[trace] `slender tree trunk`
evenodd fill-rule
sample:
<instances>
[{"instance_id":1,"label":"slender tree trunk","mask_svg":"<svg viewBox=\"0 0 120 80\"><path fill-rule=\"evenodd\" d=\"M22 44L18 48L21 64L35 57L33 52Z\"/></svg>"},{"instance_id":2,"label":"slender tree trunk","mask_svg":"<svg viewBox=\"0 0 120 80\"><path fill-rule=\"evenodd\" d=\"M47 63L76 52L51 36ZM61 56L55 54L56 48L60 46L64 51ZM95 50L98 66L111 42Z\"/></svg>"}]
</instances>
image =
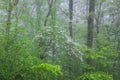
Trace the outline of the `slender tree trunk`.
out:
<instances>
[{"instance_id":1,"label":"slender tree trunk","mask_svg":"<svg viewBox=\"0 0 120 80\"><path fill-rule=\"evenodd\" d=\"M51 16L52 20L51 21L51 25L53 29L53 31L55 31L56 19L56 0L51 1L53 2L52 5ZM56 34L53 34L52 39L53 43L52 48L52 62L54 63L55 62L55 58L56 52L55 42L54 42L56 38L55 35Z\"/></svg>"},{"instance_id":2,"label":"slender tree trunk","mask_svg":"<svg viewBox=\"0 0 120 80\"><path fill-rule=\"evenodd\" d=\"M69 0L69 21L70 19L69 24L69 29L70 37L73 38L73 33L72 26L73 22L72 24L73 16L73 0Z\"/></svg>"},{"instance_id":3,"label":"slender tree trunk","mask_svg":"<svg viewBox=\"0 0 120 80\"><path fill-rule=\"evenodd\" d=\"M56 24L56 0L51 1L53 2L52 5L51 15L52 21L52 26L55 26Z\"/></svg>"},{"instance_id":4,"label":"slender tree trunk","mask_svg":"<svg viewBox=\"0 0 120 80\"><path fill-rule=\"evenodd\" d=\"M37 0L36 4L37 3L36 13L37 11L37 23L39 27L41 24L41 4L39 0Z\"/></svg>"},{"instance_id":5,"label":"slender tree trunk","mask_svg":"<svg viewBox=\"0 0 120 80\"><path fill-rule=\"evenodd\" d=\"M102 9L103 2L104 4L103 0L101 1L100 1L98 5L97 4L95 9L96 9L95 13L96 12L95 16L95 20L96 24L95 25L95 30L94 28L95 32L94 30L95 34L94 37L95 35L94 46L95 50L99 48L99 42L98 35L100 32L100 28L101 24L100 26L103 16Z\"/></svg>"},{"instance_id":6,"label":"slender tree trunk","mask_svg":"<svg viewBox=\"0 0 120 80\"><path fill-rule=\"evenodd\" d=\"M18 16L19 13L17 5L19 2L19 0L16 1L16 6L15 11L16 9L16 15L15 13L16 17L16 19L15 17L16 21L15 32L14 36L14 40L17 41L18 28L19 20L19 14Z\"/></svg>"},{"instance_id":7,"label":"slender tree trunk","mask_svg":"<svg viewBox=\"0 0 120 80\"><path fill-rule=\"evenodd\" d=\"M8 54L9 46L10 41L9 43L10 39L10 31L11 23L11 19L12 7L12 2L13 1L9 0L8 5L8 11L7 16L8 14L6 25L6 41L7 39L6 47L6 51Z\"/></svg>"},{"instance_id":8,"label":"slender tree trunk","mask_svg":"<svg viewBox=\"0 0 120 80\"><path fill-rule=\"evenodd\" d=\"M49 2L48 0L49 10L45 18L44 25L45 27L47 24L48 18L50 15L52 11L52 8L54 0L50 0Z\"/></svg>"},{"instance_id":9,"label":"slender tree trunk","mask_svg":"<svg viewBox=\"0 0 120 80\"><path fill-rule=\"evenodd\" d=\"M72 23L73 19L73 0L69 0L69 35L72 40L73 36L73 21ZM72 59L72 55L71 57L72 51L72 45L69 45L69 50L67 55L68 59L68 63L67 61L69 75L73 75L72 74L72 70L71 72L72 68L71 66L73 65L71 65ZM69 76L69 79L71 80L71 78L73 77Z\"/></svg>"},{"instance_id":10,"label":"slender tree trunk","mask_svg":"<svg viewBox=\"0 0 120 80\"><path fill-rule=\"evenodd\" d=\"M94 19L95 5L95 0L90 0L89 3L89 10L88 23L88 28L87 41L87 46L90 48L92 48L93 44L93 33L94 23Z\"/></svg>"}]
</instances>

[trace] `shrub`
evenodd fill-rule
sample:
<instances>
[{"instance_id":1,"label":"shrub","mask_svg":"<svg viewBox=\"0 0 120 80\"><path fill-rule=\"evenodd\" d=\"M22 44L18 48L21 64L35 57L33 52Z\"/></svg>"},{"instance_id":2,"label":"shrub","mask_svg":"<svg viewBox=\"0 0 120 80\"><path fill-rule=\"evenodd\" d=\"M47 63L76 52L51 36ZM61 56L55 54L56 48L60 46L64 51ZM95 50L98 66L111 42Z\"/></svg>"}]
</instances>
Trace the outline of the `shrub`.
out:
<instances>
[{"instance_id":1,"label":"shrub","mask_svg":"<svg viewBox=\"0 0 120 80\"><path fill-rule=\"evenodd\" d=\"M91 73L86 73L79 77L78 78L77 80L113 80L111 75L109 75L103 72L93 72Z\"/></svg>"},{"instance_id":2,"label":"shrub","mask_svg":"<svg viewBox=\"0 0 120 80\"><path fill-rule=\"evenodd\" d=\"M22 68L21 70L17 72L14 79L17 80L21 79L24 80L57 80L58 78L58 77L62 76L62 74L60 66L56 65L46 64L48 63L44 63L42 64L37 65L30 67Z\"/></svg>"}]
</instances>

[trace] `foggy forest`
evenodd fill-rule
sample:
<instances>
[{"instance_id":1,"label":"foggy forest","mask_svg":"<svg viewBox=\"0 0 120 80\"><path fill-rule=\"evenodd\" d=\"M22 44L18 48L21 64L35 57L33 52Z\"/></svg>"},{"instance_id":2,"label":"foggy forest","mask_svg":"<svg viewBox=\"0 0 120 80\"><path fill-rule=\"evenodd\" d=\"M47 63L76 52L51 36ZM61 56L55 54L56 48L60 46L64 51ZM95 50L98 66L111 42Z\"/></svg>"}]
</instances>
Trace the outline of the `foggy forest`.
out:
<instances>
[{"instance_id":1,"label":"foggy forest","mask_svg":"<svg viewBox=\"0 0 120 80\"><path fill-rule=\"evenodd\" d=\"M120 0L0 0L0 80L120 80Z\"/></svg>"}]
</instances>

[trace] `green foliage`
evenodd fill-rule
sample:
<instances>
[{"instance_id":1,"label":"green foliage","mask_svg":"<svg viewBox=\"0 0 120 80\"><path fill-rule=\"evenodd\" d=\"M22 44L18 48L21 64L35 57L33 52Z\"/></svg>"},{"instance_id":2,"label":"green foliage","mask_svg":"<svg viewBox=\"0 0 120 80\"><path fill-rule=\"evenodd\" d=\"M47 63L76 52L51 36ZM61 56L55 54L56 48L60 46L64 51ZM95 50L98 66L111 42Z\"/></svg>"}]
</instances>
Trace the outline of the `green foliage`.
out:
<instances>
[{"instance_id":1,"label":"green foliage","mask_svg":"<svg viewBox=\"0 0 120 80\"><path fill-rule=\"evenodd\" d=\"M75 25L77 26L72 28L75 30L73 31L75 35L74 36L74 40L77 42L81 42L78 44L83 45L86 43L86 39L87 35L86 37L87 33L87 24L85 23L81 23L83 24L77 23L79 24L76 23Z\"/></svg>"},{"instance_id":2,"label":"green foliage","mask_svg":"<svg viewBox=\"0 0 120 80\"><path fill-rule=\"evenodd\" d=\"M97 25L100 26L100 31L96 38L98 38L97 39L93 46L93 50L86 47L81 46L81 45L85 45L86 41L87 29L87 21L82 19L79 23L79 19L73 20L73 34L74 36L72 40L68 35L69 31L68 26L68 22L67 17L69 16L64 16L64 14L62 13L68 14L66 11L68 11L66 6L66 10L64 13L64 8L59 9L59 7L66 5L66 1L61 4L59 3L64 0L56 0L56 6L52 6L50 14L48 17L46 26L43 26L46 18L47 14L49 11L50 0L33 0L35 1L20 0L18 5L12 9L10 28L10 36L5 35L7 34L6 29L6 21L8 17L7 12L10 12L8 11L7 11L9 7L8 2L8 0L0 0L0 6L1 4L0 11L1 11L0 18L1 16L0 23L0 80L75 80L79 76L78 80L112 80L112 76L114 79L114 75L118 76L119 78L119 57L120 57L116 50L117 47L118 49L119 31L118 27L119 25L119 18L113 21L112 26L110 23L107 27L103 26L105 25L105 23ZM103 5L106 5L106 1L110 1L108 0L95 0L96 10L96 18L99 17L101 21L99 22L102 23L102 17L104 17L104 11L102 11L103 7L106 7ZM114 5L107 7L105 11L107 16L108 12L107 8L111 8L111 12L116 12L112 10L114 7L117 11L117 8L119 8L119 0L116 0L111 2L115 4ZM115 13L116 15L107 17L105 18L109 18L111 17L110 22L112 22L113 17L115 18L119 16L120 15ZM90 61L91 64L88 64L87 61ZM12 0L12 4L13 4L15 0ZM90 13L91 17L94 13ZM75 0L75 6L77 5ZM95 32L93 36L96 36ZM100 12L100 7L102 7ZM48 62L52 64L50 64L46 63ZM59 64L57 65L52 65L54 64ZM62 12L59 11L63 10ZM85 17L84 15L82 18ZM8 38L9 37L9 40L7 40ZM107 20L105 22L106 24ZM75 15L76 17L76 12ZM102 16L99 15L101 14Z\"/></svg>"},{"instance_id":3,"label":"green foliage","mask_svg":"<svg viewBox=\"0 0 120 80\"><path fill-rule=\"evenodd\" d=\"M59 76L60 78L62 75L61 69L60 66L56 65L46 64L48 63L42 63L44 64L35 65L31 67L26 67L25 69L25 67L18 71L15 75L15 80L20 80L18 79L22 78L22 80L57 80Z\"/></svg>"},{"instance_id":4,"label":"green foliage","mask_svg":"<svg viewBox=\"0 0 120 80\"><path fill-rule=\"evenodd\" d=\"M2 34L1 32L2 36L1 34L0 37L0 80L13 80L14 74L14 72L18 71L20 69L24 66L24 67L28 66L32 66L38 64L42 63L41 62L37 57L31 55L30 52L31 54L31 49L33 49L31 45L32 45L32 40L28 39L30 38L26 36L27 35L21 34L19 34L23 32L21 32L18 34L21 36L19 36L16 34L17 35L15 39L14 34L15 33L11 33L10 39L9 42L9 49L10 50L6 51L6 35L3 35L3 32Z\"/></svg>"},{"instance_id":5,"label":"green foliage","mask_svg":"<svg viewBox=\"0 0 120 80\"><path fill-rule=\"evenodd\" d=\"M86 73L79 77L77 80L113 80L111 75L109 75L103 72L93 72L89 73Z\"/></svg>"},{"instance_id":6,"label":"green foliage","mask_svg":"<svg viewBox=\"0 0 120 80\"><path fill-rule=\"evenodd\" d=\"M40 55L47 55L47 58L50 63L51 61L61 65L63 69L64 77L64 79L73 79L74 76L74 78L78 75L79 75L81 68L79 67L81 64L82 54L79 49L79 47L80 45L72 40L69 36L67 36L65 29L63 27L55 26L51 26L47 27L43 27L41 31L36 34L35 40L34 40L37 45L38 49L42 52ZM70 65L71 67L69 70ZM73 76L68 76L71 75Z\"/></svg>"},{"instance_id":7,"label":"green foliage","mask_svg":"<svg viewBox=\"0 0 120 80\"><path fill-rule=\"evenodd\" d=\"M107 46L103 47L99 48L100 49L95 52L93 49L89 49L86 47L82 47L81 50L84 54L84 59L82 63L83 71L87 71L86 72L90 70L91 71L103 71L104 72L105 71L109 73L109 74L113 74L114 67L116 56L117 58L117 53L115 51L112 46ZM88 64L87 64L87 60L88 60L92 63Z\"/></svg>"}]
</instances>

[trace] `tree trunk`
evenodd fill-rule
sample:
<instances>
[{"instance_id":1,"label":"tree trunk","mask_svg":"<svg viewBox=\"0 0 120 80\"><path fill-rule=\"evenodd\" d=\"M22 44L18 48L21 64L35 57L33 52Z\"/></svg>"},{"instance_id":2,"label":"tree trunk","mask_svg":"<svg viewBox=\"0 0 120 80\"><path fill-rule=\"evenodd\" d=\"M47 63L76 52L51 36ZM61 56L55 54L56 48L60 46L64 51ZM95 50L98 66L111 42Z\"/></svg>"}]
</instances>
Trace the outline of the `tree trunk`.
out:
<instances>
[{"instance_id":1,"label":"tree trunk","mask_svg":"<svg viewBox=\"0 0 120 80\"><path fill-rule=\"evenodd\" d=\"M9 43L10 39L9 41L10 37L10 33L11 21L12 8L12 2L13 1L9 0L8 5L8 12L7 16L8 14L6 25L6 41L7 39L6 46L6 51L8 54L9 46L10 41Z\"/></svg>"},{"instance_id":2,"label":"tree trunk","mask_svg":"<svg viewBox=\"0 0 120 80\"><path fill-rule=\"evenodd\" d=\"M37 23L39 27L41 24L41 4L39 0L37 0L36 4L37 3L36 13L37 11Z\"/></svg>"},{"instance_id":3,"label":"tree trunk","mask_svg":"<svg viewBox=\"0 0 120 80\"><path fill-rule=\"evenodd\" d=\"M49 2L48 0L49 10L45 18L44 25L45 26L47 26L48 17L51 15L53 5L54 1L55 0L50 0Z\"/></svg>"},{"instance_id":4,"label":"tree trunk","mask_svg":"<svg viewBox=\"0 0 120 80\"><path fill-rule=\"evenodd\" d=\"M90 48L92 48L93 42L93 33L94 23L94 19L95 5L95 0L90 0L89 5L89 10L88 23L88 28L87 41L87 46Z\"/></svg>"},{"instance_id":5,"label":"tree trunk","mask_svg":"<svg viewBox=\"0 0 120 80\"><path fill-rule=\"evenodd\" d=\"M70 37L73 38L73 36L72 26L73 14L73 0L69 0L69 21L70 19L69 24L69 29Z\"/></svg>"}]
</instances>

